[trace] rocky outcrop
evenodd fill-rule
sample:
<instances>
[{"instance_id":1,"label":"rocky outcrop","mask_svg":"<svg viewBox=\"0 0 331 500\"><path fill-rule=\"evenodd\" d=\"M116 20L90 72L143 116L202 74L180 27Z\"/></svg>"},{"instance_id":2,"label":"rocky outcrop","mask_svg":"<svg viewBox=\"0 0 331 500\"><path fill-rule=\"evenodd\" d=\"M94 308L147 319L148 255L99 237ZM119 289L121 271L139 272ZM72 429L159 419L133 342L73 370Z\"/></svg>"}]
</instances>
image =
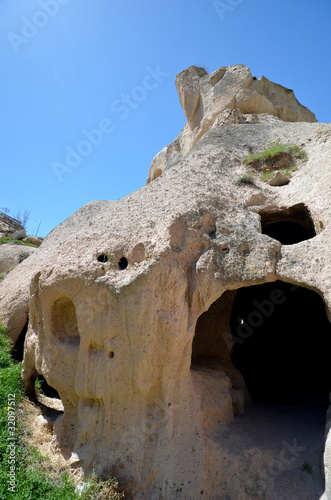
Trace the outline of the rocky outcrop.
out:
<instances>
[{"instance_id":1,"label":"rocky outcrop","mask_svg":"<svg viewBox=\"0 0 331 500\"><path fill-rule=\"evenodd\" d=\"M192 66L180 73L176 78L176 85L181 105L187 119L187 123L177 139L167 146L154 158L150 167L147 183L156 179L166 168L170 167L181 158L185 157L194 145L206 132L214 127L225 124L244 123L259 123L278 119L291 122L316 122L315 115L299 103L295 97L293 91L270 81L262 76L259 80L252 76L248 67L240 65L222 67L209 75L203 68Z\"/></svg>"},{"instance_id":2,"label":"rocky outcrop","mask_svg":"<svg viewBox=\"0 0 331 500\"><path fill-rule=\"evenodd\" d=\"M16 219L11 217L7 214L0 211L0 236L10 236L16 239L21 239L25 237L26 233L24 228L20 222Z\"/></svg>"},{"instance_id":3,"label":"rocky outcrop","mask_svg":"<svg viewBox=\"0 0 331 500\"><path fill-rule=\"evenodd\" d=\"M24 245L17 244L13 243L7 243L3 244L0 244L0 272L2 273L7 272L16 266L28 257L36 250L36 248Z\"/></svg>"},{"instance_id":4,"label":"rocky outcrop","mask_svg":"<svg viewBox=\"0 0 331 500\"><path fill-rule=\"evenodd\" d=\"M43 240L44 239L34 236L27 236L27 237L23 239L23 242L32 245L36 245L34 246L38 247L42 244Z\"/></svg>"},{"instance_id":5,"label":"rocky outcrop","mask_svg":"<svg viewBox=\"0 0 331 500\"><path fill-rule=\"evenodd\" d=\"M219 83L220 100L233 103L233 109L225 112L220 104L218 120L240 120L229 126L214 126L182 155L181 149L172 148L172 162L158 179L121 200L92 202L84 206L49 234L37 252L26 260L0 283L0 317L15 342L29 318L24 352L23 377L27 390L33 395L36 375L41 373L49 385L58 390L65 412L54 424L54 438L75 466L81 465L86 473L113 471L135 499L158 499L233 498L233 474L226 464L220 428L233 420L235 412L243 412L250 400L244 379L232 362L233 339L230 333L230 321L234 298L240 288L281 280L317 291L322 298L329 316L331 311L331 171L329 167L331 126L312 123L288 123L279 118L287 113L272 97L272 84L259 100L266 106L270 100L277 112L272 122L247 123L242 112L235 107L236 97L242 89L251 89L254 81L245 67L240 66L207 76L201 70L189 86L182 77L177 79L181 101L185 103L188 120L199 128L209 101L196 97L197 88L212 86L211 102ZM307 153L308 161L300 164L287 185L271 187L255 173L252 182L240 185L234 181L249 171L243 162L247 155L265 150L274 140L301 145ZM283 219L300 224L311 236L295 245L283 244L263 231L263 225ZM241 469L236 482L236 496L244 499L265 497L259 490L247 490L245 471ZM328 451L325 456L326 484L330 484ZM254 471L264 467L262 454L254 463ZM215 309L217 321L204 313ZM241 92L239 101L247 103L247 94Z\"/></svg>"}]
</instances>

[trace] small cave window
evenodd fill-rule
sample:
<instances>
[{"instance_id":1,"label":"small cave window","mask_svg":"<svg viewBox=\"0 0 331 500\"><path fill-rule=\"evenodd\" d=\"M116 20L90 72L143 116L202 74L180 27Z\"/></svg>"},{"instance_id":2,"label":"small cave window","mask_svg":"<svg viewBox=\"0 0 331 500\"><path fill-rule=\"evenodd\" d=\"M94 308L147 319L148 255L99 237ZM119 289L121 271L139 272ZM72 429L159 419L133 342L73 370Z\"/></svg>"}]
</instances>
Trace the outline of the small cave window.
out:
<instances>
[{"instance_id":1,"label":"small cave window","mask_svg":"<svg viewBox=\"0 0 331 500\"><path fill-rule=\"evenodd\" d=\"M107 255L106 254L102 254L98 256L97 260L102 263L105 263L109 261L107 260L109 260Z\"/></svg>"},{"instance_id":2,"label":"small cave window","mask_svg":"<svg viewBox=\"0 0 331 500\"><path fill-rule=\"evenodd\" d=\"M120 270L125 270L127 268L128 264L128 260L124 257L123 256L120 260L119 258L118 265Z\"/></svg>"},{"instance_id":3,"label":"small cave window","mask_svg":"<svg viewBox=\"0 0 331 500\"><path fill-rule=\"evenodd\" d=\"M28 321L27 321L16 342L13 348L12 353L12 358L17 361L21 362L23 360L24 352L24 344L27 331L28 327Z\"/></svg>"},{"instance_id":4,"label":"small cave window","mask_svg":"<svg viewBox=\"0 0 331 500\"><path fill-rule=\"evenodd\" d=\"M272 238L277 240L284 245L291 245L313 238L316 234L314 224L307 207L303 204L298 204L286 209L265 209L260 212L262 233L266 234Z\"/></svg>"}]
</instances>

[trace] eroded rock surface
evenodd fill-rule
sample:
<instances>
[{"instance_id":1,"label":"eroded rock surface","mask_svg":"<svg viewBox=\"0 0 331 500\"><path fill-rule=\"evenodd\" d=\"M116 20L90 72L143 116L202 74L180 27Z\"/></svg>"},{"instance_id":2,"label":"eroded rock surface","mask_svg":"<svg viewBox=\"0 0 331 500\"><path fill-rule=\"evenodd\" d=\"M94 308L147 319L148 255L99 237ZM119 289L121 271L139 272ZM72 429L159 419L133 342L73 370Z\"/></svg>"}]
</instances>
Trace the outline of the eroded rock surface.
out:
<instances>
[{"instance_id":1,"label":"eroded rock surface","mask_svg":"<svg viewBox=\"0 0 331 500\"><path fill-rule=\"evenodd\" d=\"M263 112L272 104L279 119L260 123L237 123L227 126L214 126L197 143L198 133L185 154L153 182L117 202L101 201L88 203L49 234L38 251L11 273L0 285L0 317L15 341L30 318L25 345L23 377L28 390L33 393L36 373L42 374L49 385L58 391L64 407L64 414L54 423L54 434L64 453L89 472L102 473L113 470L135 499L210 499L231 498L231 476L222 461L222 442L212 439L219 427L232 421L235 412L243 412L250 401L245 382L231 360L232 339L228 329L235 291L242 287L280 280L310 288L321 295L329 315L331 310L331 213L330 125L312 123L285 123L283 117L298 116L299 111L277 107L272 99L275 85L253 80L247 68L241 66L204 76L200 69L190 85L179 74L177 86L189 120L199 124L206 118L200 107L207 110L207 101L195 98L201 85L215 89L219 85L220 99L224 100L217 118L224 119L223 111L243 88L259 92L261 84L268 86L257 99L264 103ZM301 145L308 154L308 162L300 164L287 185L272 187L255 175L253 184L238 185L233 181L248 171L243 162L248 153L264 151L275 140ZM301 213L312 222L311 238L292 245L286 245L262 232L261 220L283 214L300 222ZM223 295L224 299L219 307L221 321L213 323L198 319ZM253 498L245 491L245 478L235 486L240 498ZM250 95L241 91L240 100L247 107ZM303 108L300 117L314 120L313 116ZM232 75L235 69L240 75L239 81ZM327 489L331 479L326 471ZM252 92L251 103L258 96Z\"/></svg>"},{"instance_id":2,"label":"eroded rock surface","mask_svg":"<svg viewBox=\"0 0 331 500\"><path fill-rule=\"evenodd\" d=\"M1 273L10 271L12 269L32 254L36 249L36 248L24 245L17 244L13 243L5 243L0 245L0 271Z\"/></svg>"},{"instance_id":3,"label":"eroded rock surface","mask_svg":"<svg viewBox=\"0 0 331 500\"><path fill-rule=\"evenodd\" d=\"M187 120L187 124L177 138L169 145L164 148L153 160L150 167L147 183L156 179L162 172L187 155L194 145L206 132L214 127L225 124L244 123L259 123L278 120L293 122L317 122L314 114L298 102L294 95L293 91L270 81L263 76L259 79L253 77L248 67L240 65L226 67L221 67L209 75L203 68L192 66L180 73L176 78L176 86L178 91L180 102Z\"/></svg>"}]
</instances>

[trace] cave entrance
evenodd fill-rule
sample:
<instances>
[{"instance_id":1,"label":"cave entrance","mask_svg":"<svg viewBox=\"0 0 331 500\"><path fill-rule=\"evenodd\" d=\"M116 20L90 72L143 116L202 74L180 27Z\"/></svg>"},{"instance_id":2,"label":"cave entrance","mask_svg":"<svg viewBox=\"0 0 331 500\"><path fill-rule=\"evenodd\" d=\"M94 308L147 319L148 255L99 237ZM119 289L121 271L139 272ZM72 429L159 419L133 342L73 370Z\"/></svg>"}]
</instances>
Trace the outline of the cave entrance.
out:
<instances>
[{"instance_id":1,"label":"cave entrance","mask_svg":"<svg viewBox=\"0 0 331 500\"><path fill-rule=\"evenodd\" d=\"M331 324L328 320L323 300L318 293L308 289L280 281L251 286L225 292L198 319L192 346L192 367L207 366L211 363L233 365L242 374L253 401L263 400L282 404L328 407L331 388L331 364L328 359L331 348Z\"/></svg>"},{"instance_id":2,"label":"cave entrance","mask_svg":"<svg viewBox=\"0 0 331 500\"><path fill-rule=\"evenodd\" d=\"M331 389L331 365L329 359L331 348L331 325L327 318L324 302L316 292L280 281L238 289L233 305L230 322L233 344L231 355L232 362L243 376L253 401L261 400L285 404L297 405L322 406L326 410L329 404L329 393Z\"/></svg>"},{"instance_id":3,"label":"cave entrance","mask_svg":"<svg viewBox=\"0 0 331 500\"><path fill-rule=\"evenodd\" d=\"M234 469L237 474L238 486L250 498L269 498L271 489L275 492L273 498L306 498L318 500L324 492L324 477L322 468L325 439L326 410L329 406L329 393L331 389L331 365L329 359L331 348L331 324L328 320L323 300L316 292L281 281L226 291L198 318L192 346L192 370L201 370L202 376L208 369L208 379L212 379L211 385L202 384L203 394L207 393L207 410L201 405L201 411L208 415L208 424L213 426L208 435L210 450L214 449L215 462L231 465L241 464ZM217 370L225 372L232 384L230 391L235 418L227 426L214 416L218 393L214 390L209 393L206 389L210 386L214 389L219 382ZM250 394L252 405L246 396L247 388ZM226 478L229 470L224 467L223 473ZM233 494L232 484L229 488L229 495Z\"/></svg>"}]
</instances>

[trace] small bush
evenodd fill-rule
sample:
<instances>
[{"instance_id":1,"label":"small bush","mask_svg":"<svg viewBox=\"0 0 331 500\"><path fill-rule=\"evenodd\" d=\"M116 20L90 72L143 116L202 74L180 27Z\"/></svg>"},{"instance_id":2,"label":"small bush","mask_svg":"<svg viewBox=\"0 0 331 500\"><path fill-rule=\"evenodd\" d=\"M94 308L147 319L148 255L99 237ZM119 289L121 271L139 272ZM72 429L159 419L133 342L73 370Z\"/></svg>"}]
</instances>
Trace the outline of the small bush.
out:
<instances>
[{"instance_id":1,"label":"small bush","mask_svg":"<svg viewBox=\"0 0 331 500\"><path fill-rule=\"evenodd\" d=\"M120 500L125 498L125 494L118 491L118 483L115 479L111 479L104 481L99 480L96 476L92 476L89 481L85 482L79 489L81 490L81 494L80 498L83 500Z\"/></svg>"},{"instance_id":2,"label":"small bush","mask_svg":"<svg viewBox=\"0 0 331 500\"><path fill-rule=\"evenodd\" d=\"M19 255L19 263L23 262L26 258L30 256L30 253L28 252L21 252Z\"/></svg>"},{"instance_id":3,"label":"small bush","mask_svg":"<svg viewBox=\"0 0 331 500\"><path fill-rule=\"evenodd\" d=\"M248 173L241 176L240 176L233 181L237 184L253 184L253 175L252 173Z\"/></svg>"}]
</instances>

